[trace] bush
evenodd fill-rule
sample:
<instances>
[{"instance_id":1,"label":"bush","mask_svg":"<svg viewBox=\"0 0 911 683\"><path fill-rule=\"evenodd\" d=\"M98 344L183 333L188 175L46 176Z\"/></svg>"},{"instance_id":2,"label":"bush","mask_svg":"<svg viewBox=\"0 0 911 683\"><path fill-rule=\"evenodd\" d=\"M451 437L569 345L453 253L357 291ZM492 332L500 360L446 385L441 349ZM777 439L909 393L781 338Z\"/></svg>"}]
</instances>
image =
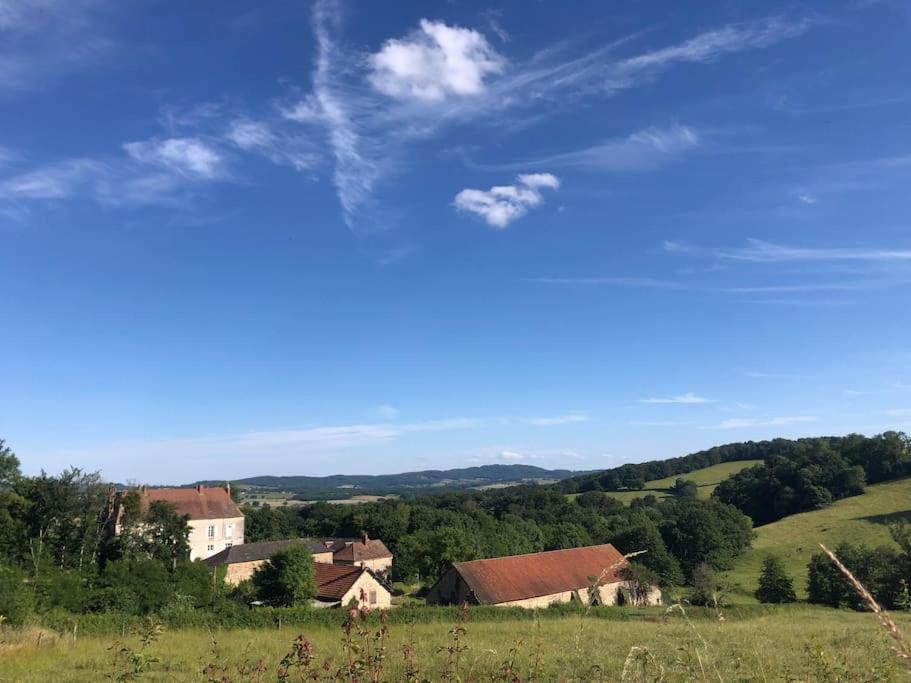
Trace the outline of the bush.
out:
<instances>
[{"instance_id":1,"label":"bush","mask_svg":"<svg viewBox=\"0 0 911 683\"><path fill-rule=\"evenodd\" d=\"M770 555L765 558L759 580L759 584L755 594L756 598L763 603L788 603L797 601L792 579L787 575L779 558Z\"/></svg>"},{"instance_id":2,"label":"bush","mask_svg":"<svg viewBox=\"0 0 911 683\"><path fill-rule=\"evenodd\" d=\"M690 601L695 605L713 607L718 607L726 605L726 588L714 570L708 564L701 564L693 571L693 589Z\"/></svg>"},{"instance_id":3,"label":"bush","mask_svg":"<svg viewBox=\"0 0 911 683\"><path fill-rule=\"evenodd\" d=\"M26 574L18 568L0 564L0 613L11 625L21 625L33 614L35 607L34 591L26 582Z\"/></svg>"},{"instance_id":4,"label":"bush","mask_svg":"<svg viewBox=\"0 0 911 683\"><path fill-rule=\"evenodd\" d=\"M278 605L292 606L307 602L317 595L314 561L311 553L305 546L296 544L283 551L277 552L255 572L252 580L258 591L260 599Z\"/></svg>"},{"instance_id":5,"label":"bush","mask_svg":"<svg viewBox=\"0 0 911 683\"><path fill-rule=\"evenodd\" d=\"M108 563L100 580L101 590L98 597L100 603L98 607L103 610L114 610L143 615L159 611L172 600L173 592L169 575L161 562L151 559L135 559L133 560L120 560Z\"/></svg>"}]
</instances>

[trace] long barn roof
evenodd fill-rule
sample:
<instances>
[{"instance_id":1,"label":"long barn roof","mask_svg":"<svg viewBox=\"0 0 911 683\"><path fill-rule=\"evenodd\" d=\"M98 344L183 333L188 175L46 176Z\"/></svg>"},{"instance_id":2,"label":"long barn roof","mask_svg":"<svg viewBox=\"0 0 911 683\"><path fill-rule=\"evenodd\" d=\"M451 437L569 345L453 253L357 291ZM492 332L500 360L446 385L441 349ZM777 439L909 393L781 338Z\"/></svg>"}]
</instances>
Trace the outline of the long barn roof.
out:
<instances>
[{"instance_id":1,"label":"long barn roof","mask_svg":"<svg viewBox=\"0 0 911 683\"><path fill-rule=\"evenodd\" d=\"M613 583L622 580L620 575L627 562L623 555L611 544L601 545L455 563L454 568L461 576L481 604L494 604L531 598L587 588L595 584Z\"/></svg>"}]
</instances>

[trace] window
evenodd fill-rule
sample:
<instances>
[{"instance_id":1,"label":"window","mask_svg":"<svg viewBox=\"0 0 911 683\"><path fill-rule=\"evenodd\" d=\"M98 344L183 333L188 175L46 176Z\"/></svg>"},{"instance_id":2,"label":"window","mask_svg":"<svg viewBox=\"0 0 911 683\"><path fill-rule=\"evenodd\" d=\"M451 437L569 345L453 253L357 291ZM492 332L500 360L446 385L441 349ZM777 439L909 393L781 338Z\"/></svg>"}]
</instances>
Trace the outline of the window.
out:
<instances>
[{"instance_id":1,"label":"window","mask_svg":"<svg viewBox=\"0 0 911 683\"><path fill-rule=\"evenodd\" d=\"M214 545L210 544L208 545L207 546L207 551L209 552L214 551Z\"/></svg>"},{"instance_id":2,"label":"window","mask_svg":"<svg viewBox=\"0 0 911 683\"><path fill-rule=\"evenodd\" d=\"M226 524L225 529L225 537L228 538L232 538L233 536L233 524Z\"/></svg>"},{"instance_id":3,"label":"window","mask_svg":"<svg viewBox=\"0 0 911 683\"><path fill-rule=\"evenodd\" d=\"M211 538L215 538L215 526L213 525L209 525L207 531L207 537L211 539Z\"/></svg>"},{"instance_id":4,"label":"window","mask_svg":"<svg viewBox=\"0 0 911 683\"><path fill-rule=\"evenodd\" d=\"M373 590L369 592L369 604L374 605L376 604L377 600L377 591Z\"/></svg>"}]
</instances>

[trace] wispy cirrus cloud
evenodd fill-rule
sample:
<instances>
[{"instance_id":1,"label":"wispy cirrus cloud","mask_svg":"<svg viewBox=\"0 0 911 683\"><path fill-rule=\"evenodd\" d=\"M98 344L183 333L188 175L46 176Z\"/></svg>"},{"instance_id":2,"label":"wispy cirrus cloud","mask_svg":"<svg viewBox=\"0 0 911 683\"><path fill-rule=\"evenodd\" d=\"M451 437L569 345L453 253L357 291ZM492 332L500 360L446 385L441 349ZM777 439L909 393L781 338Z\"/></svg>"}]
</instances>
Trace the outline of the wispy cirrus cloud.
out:
<instances>
[{"instance_id":1,"label":"wispy cirrus cloud","mask_svg":"<svg viewBox=\"0 0 911 683\"><path fill-rule=\"evenodd\" d=\"M700 396L692 392L672 397L658 398L652 397L650 398L640 399L640 403L653 404L703 404L712 402L711 400Z\"/></svg>"},{"instance_id":2,"label":"wispy cirrus cloud","mask_svg":"<svg viewBox=\"0 0 911 683\"><path fill-rule=\"evenodd\" d=\"M721 260L754 262L758 263L855 261L864 262L911 262L911 248L905 249L858 247L800 247L773 243L751 238L744 247L701 247L674 241L665 241L663 247L666 252L680 254L716 258Z\"/></svg>"},{"instance_id":3,"label":"wispy cirrus cloud","mask_svg":"<svg viewBox=\"0 0 911 683\"><path fill-rule=\"evenodd\" d=\"M403 170L402 158L411 143L432 138L450 123L479 123L484 126L511 125L527 116L533 105L535 118L562 110L566 97L608 96L628 87L649 82L676 63L707 63L733 52L763 48L803 33L810 24L805 20L791 21L778 17L706 31L682 42L619 59L613 53L641 36L627 36L581 56L567 56L567 45L544 49L526 61L512 62L495 50L481 30L423 18L416 29L399 38L390 38L374 53L363 55L342 45L342 6L338 0L318 0L312 12L317 51L312 91L284 108L288 119L324 128L334 161L333 180L346 222L356 232L368 232L384 227L374 214L383 214L375 193L378 187ZM654 167L700 144L695 130L681 126L667 129L644 129L625 138L548 156L558 164L623 169ZM508 224L507 211L496 210L496 228Z\"/></svg>"},{"instance_id":4,"label":"wispy cirrus cloud","mask_svg":"<svg viewBox=\"0 0 911 683\"><path fill-rule=\"evenodd\" d=\"M182 176L210 180L224 174L224 158L213 146L202 140L195 138L165 138L124 143L124 149L130 157L141 163L157 166Z\"/></svg>"},{"instance_id":5,"label":"wispy cirrus cloud","mask_svg":"<svg viewBox=\"0 0 911 683\"><path fill-rule=\"evenodd\" d=\"M525 215L530 209L536 207L543 201L542 190L546 189L557 190L560 185L560 180L550 173L520 174L513 185L493 186L488 190L466 189L459 192L453 200L453 204L458 210L475 214L483 218L492 228L504 229L510 223Z\"/></svg>"},{"instance_id":6,"label":"wispy cirrus cloud","mask_svg":"<svg viewBox=\"0 0 911 683\"><path fill-rule=\"evenodd\" d=\"M97 158L77 158L47 163L0 178L0 200L19 204L31 201L50 201L81 197L111 206L160 205L182 205L201 184L228 179L226 160L214 147L203 141L191 138L155 139L125 143L123 155L110 155Z\"/></svg>"},{"instance_id":7,"label":"wispy cirrus cloud","mask_svg":"<svg viewBox=\"0 0 911 683\"><path fill-rule=\"evenodd\" d=\"M538 426L548 426L583 423L589 420L589 415L582 413L574 413L572 414L555 416L551 417L530 417L520 418L519 421L524 424Z\"/></svg>"},{"instance_id":8,"label":"wispy cirrus cloud","mask_svg":"<svg viewBox=\"0 0 911 683\"><path fill-rule=\"evenodd\" d=\"M105 20L117 4L98 0L0 0L0 88L12 91L34 89L46 85L48 81L85 68L102 64L104 59L115 51L117 44L104 29Z\"/></svg>"},{"instance_id":9,"label":"wispy cirrus cloud","mask_svg":"<svg viewBox=\"0 0 911 683\"><path fill-rule=\"evenodd\" d=\"M768 418L733 418L724 420L717 424L705 428L707 429L740 429L756 427L773 427L804 423L810 423L818 421L818 417L806 415L798 416L787 416Z\"/></svg>"},{"instance_id":10,"label":"wispy cirrus cloud","mask_svg":"<svg viewBox=\"0 0 911 683\"><path fill-rule=\"evenodd\" d=\"M469 162L470 166L486 170L510 170L539 167L568 168L581 168L614 172L639 172L651 170L678 160L701 146L702 140L695 128L682 125L674 125L666 128L652 127L634 132L627 136L598 142L585 148L512 162L496 164L481 164Z\"/></svg>"},{"instance_id":11,"label":"wispy cirrus cloud","mask_svg":"<svg viewBox=\"0 0 911 683\"><path fill-rule=\"evenodd\" d=\"M224 138L244 152L261 154L277 165L287 165L299 171L315 169L322 156L311 138L299 135L291 135L266 121L247 118L239 118L230 122Z\"/></svg>"},{"instance_id":12,"label":"wispy cirrus cloud","mask_svg":"<svg viewBox=\"0 0 911 683\"><path fill-rule=\"evenodd\" d=\"M109 476L128 476L117 470L125 457L132 463L155 463L148 468L149 476L160 476L162 462L171 463L184 479L204 478L214 463L218 463L226 479L257 473L249 470L252 462L260 474L264 468L270 468L273 473L294 473L300 471L301 459L321 463L324 468L335 468L339 452L364 455L370 449L422 436L448 432L477 431L516 422L516 418L500 417L457 417L405 422L396 421L390 406L375 406L373 422L265 430L251 430L246 432L161 439L154 438L125 440L97 446L84 451L70 451L42 454L45 461L64 465L71 461L79 461L90 467L102 469ZM534 418L542 426L565 424L565 416ZM538 455L522 452L522 458L535 459ZM142 472L131 470L130 476L142 476Z\"/></svg>"},{"instance_id":13,"label":"wispy cirrus cloud","mask_svg":"<svg viewBox=\"0 0 911 683\"><path fill-rule=\"evenodd\" d=\"M608 68L607 88L612 89L622 89L637 84L642 78L653 78L677 63L708 63L728 54L766 47L800 35L808 29L811 23L809 19L791 20L779 16L756 21L729 25L702 33L681 43L658 49L625 59Z\"/></svg>"}]
</instances>

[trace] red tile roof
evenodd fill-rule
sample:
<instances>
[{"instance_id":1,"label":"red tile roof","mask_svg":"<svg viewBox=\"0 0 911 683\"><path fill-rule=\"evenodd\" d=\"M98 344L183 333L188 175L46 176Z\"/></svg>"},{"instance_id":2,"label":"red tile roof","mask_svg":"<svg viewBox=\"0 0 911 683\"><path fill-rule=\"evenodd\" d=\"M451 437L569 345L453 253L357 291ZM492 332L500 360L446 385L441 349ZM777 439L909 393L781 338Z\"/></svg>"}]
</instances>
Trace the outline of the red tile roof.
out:
<instances>
[{"instance_id":1,"label":"red tile roof","mask_svg":"<svg viewBox=\"0 0 911 683\"><path fill-rule=\"evenodd\" d=\"M356 582L367 570L363 568L341 565L333 565L322 563L315 563L315 577L318 590L318 598L325 600L341 600Z\"/></svg>"},{"instance_id":2,"label":"red tile roof","mask_svg":"<svg viewBox=\"0 0 911 683\"><path fill-rule=\"evenodd\" d=\"M334 553L334 559L339 561L352 562L357 562L369 560L393 558L392 554L381 540L375 539L367 539L366 543L360 540L352 542Z\"/></svg>"},{"instance_id":3,"label":"red tile roof","mask_svg":"<svg viewBox=\"0 0 911 683\"><path fill-rule=\"evenodd\" d=\"M148 488L140 489L140 500L144 508L154 501L164 501L174 505L178 514L189 516L190 520L197 520L235 518L242 517L242 513L225 489L218 487L194 487L192 488Z\"/></svg>"},{"instance_id":4,"label":"red tile roof","mask_svg":"<svg viewBox=\"0 0 911 683\"><path fill-rule=\"evenodd\" d=\"M627 562L621 553L610 544L456 563L454 568L461 576L481 604L494 604L531 598L586 588L596 583L600 584L611 583L621 580L620 573Z\"/></svg>"}]
</instances>

